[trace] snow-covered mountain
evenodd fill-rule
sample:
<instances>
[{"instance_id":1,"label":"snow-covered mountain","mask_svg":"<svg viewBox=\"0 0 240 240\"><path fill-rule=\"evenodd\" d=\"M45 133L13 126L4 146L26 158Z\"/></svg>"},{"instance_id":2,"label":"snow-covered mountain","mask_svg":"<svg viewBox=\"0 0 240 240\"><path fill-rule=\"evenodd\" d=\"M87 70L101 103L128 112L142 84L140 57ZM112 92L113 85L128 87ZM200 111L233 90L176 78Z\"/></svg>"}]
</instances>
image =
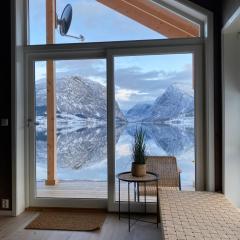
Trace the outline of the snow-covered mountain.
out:
<instances>
[{"instance_id":1,"label":"snow-covered mountain","mask_svg":"<svg viewBox=\"0 0 240 240\"><path fill-rule=\"evenodd\" d=\"M57 79L56 81L57 115L62 114L64 115L68 114L77 116L82 119L107 120L107 105L106 98L107 100L106 89L104 86L97 82L75 76L73 77L68 77ZM46 110L46 82L43 80L36 83L36 105L37 115L43 115ZM115 104L116 112L115 110L116 119L120 121L125 121L125 118L119 107L117 101Z\"/></svg>"},{"instance_id":2,"label":"snow-covered mountain","mask_svg":"<svg viewBox=\"0 0 240 240\"><path fill-rule=\"evenodd\" d=\"M194 117L194 103L193 90L186 90L186 88L176 84L175 84L168 87L164 93L156 99L152 105L146 104L138 104L129 110L126 116L129 121L135 121L156 122L165 122L173 119L189 117Z\"/></svg>"},{"instance_id":3,"label":"snow-covered mountain","mask_svg":"<svg viewBox=\"0 0 240 240\"><path fill-rule=\"evenodd\" d=\"M126 116L127 119L131 119L131 121L139 121L147 118L151 115L151 111L152 105L150 104L145 103L141 104L136 104L134 107L127 111Z\"/></svg>"}]
</instances>

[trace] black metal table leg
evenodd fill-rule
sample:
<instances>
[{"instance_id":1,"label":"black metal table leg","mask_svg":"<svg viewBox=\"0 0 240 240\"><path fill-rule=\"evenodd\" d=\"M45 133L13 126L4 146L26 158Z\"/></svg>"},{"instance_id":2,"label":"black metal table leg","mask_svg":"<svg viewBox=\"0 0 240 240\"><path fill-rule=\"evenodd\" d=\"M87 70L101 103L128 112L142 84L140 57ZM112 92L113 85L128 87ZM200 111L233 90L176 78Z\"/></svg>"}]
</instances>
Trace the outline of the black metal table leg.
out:
<instances>
[{"instance_id":1,"label":"black metal table leg","mask_svg":"<svg viewBox=\"0 0 240 240\"><path fill-rule=\"evenodd\" d=\"M136 182L134 182L134 200L136 203Z\"/></svg>"},{"instance_id":2,"label":"black metal table leg","mask_svg":"<svg viewBox=\"0 0 240 240\"><path fill-rule=\"evenodd\" d=\"M129 230L130 233L130 226L131 228L130 223L130 191L129 186L130 188L130 182L128 182L128 216Z\"/></svg>"},{"instance_id":3,"label":"black metal table leg","mask_svg":"<svg viewBox=\"0 0 240 240\"><path fill-rule=\"evenodd\" d=\"M118 192L119 190L119 197L118 202L119 200L119 207L118 205L119 210L118 208L119 214L119 221L120 219L120 206L121 202L120 197L120 178L118 181L119 187Z\"/></svg>"},{"instance_id":4,"label":"black metal table leg","mask_svg":"<svg viewBox=\"0 0 240 240\"><path fill-rule=\"evenodd\" d=\"M160 217L159 206L159 192L158 183L158 179L156 184L157 190L156 188L157 192L156 190L157 194L157 227L158 229L158 225L160 221Z\"/></svg>"},{"instance_id":5,"label":"black metal table leg","mask_svg":"<svg viewBox=\"0 0 240 240\"><path fill-rule=\"evenodd\" d=\"M121 186L120 182L122 181L127 182L128 186L128 201L128 207L127 213L128 223L128 228L129 232L131 231L131 199L130 189L132 181L134 184L134 200L140 202L140 197L139 190L140 186L144 186L144 207L145 215L147 215L147 183L152 182L156 182L156 186L157 190L156 189L157 197L157 203L156 201L157 209L157 223L154 221L148 221L142 218L134 217L132 218L136 221L132 224L134 224L138 221L140 221L150 223L157 224L157 228L161 220L160 217L160 211L159 206L160 204L158 184L159 177L158 174L153 173L151 172L147 172L148 175L152 177L153 178L140 179L142 178L136 179L133 177L131 172L124 172L119 174L118 175L118 185L119 183L118 189L119 193L118 197L119 203L118 209L119 213L119 221L121 217L121 196L120 192L121 190Z\"/></svg>"},{"instance_id":6,"label":"black metal table leg","mask_svg":"<svg viewBox=\"0 0 240 240\"><path fill-rule=\"evenodd\" d=\"M146 216L147 211L146 198L146 184L144 181L144 202L145 214Z\"/></svg>"},{"instance_id":7,"label":"black metal table leg","mask_svg":"<svg viewBox=\"0 0 240 240\"><path fill-rule=\"evenodd\" d=\"M140 202L139 189L139 183L137 183L137 196L138 202Z\"/></svg>"}]
</instances>

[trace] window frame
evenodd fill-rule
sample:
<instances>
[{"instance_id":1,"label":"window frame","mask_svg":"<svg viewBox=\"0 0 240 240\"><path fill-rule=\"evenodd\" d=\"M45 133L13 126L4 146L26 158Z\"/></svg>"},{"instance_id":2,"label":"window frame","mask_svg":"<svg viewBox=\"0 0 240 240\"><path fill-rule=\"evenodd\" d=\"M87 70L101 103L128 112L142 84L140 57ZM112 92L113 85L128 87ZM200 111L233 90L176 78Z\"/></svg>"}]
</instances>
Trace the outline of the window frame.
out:
<instances>
[{"instance_id":1,"label":"window frame","mask_svg":"<svg viewBox=\"0 0 240 240\"><path fill-rule=\"evenodd\" d=\"M193 57L192 67L193 71L194 87L194 104L195 112L194 116L195 154L195 188L197 192L205 189L205 180L204 161L205 157L204 142L205 142L204 135L204 94L203 90L204 86L203 61L202 50L202 43L190 45L186 44L180 45L167 45L159 47L147 48L136 48L112 49L107 51L108 69L108 93L111 97L108 106L108 177L109 175L108 184L109 188L108 193L109 200L108 201L108 211L117 211L118 207L118 204L115 200L116 193L115 172L115 133L115 113L115 92L114 69L114 57L132 56L163 55L191 53ZM130 207L136 211L141 211L138 205L133 202ZM122 203L122 207L123 211L127 211L127 204ZM154 208L151 203L148 210L154 213Z\"/></svg>"},{"instance_id":2,"label":"window frame","mask_svg":"<svg viewBox=\"0 0 240 240\"><path fill-rule=\"evenodd\" d=\"M189 53L196 53L200 56L200 60L197 58L200 69L202 69L202 51L203 39L199 38L195 39L183 39L157 40L122 42L115 43L87 44L79 44L59 46L60 45L33 46L25 48L26 78L26 108L25 116L29 119L35 119L34 100L34 61L59 60L90 59L105 58L107 62L107 98L108 106L107 116L108 118L107 127L108 165L108 199L91 199L51 198L37 198L36 193L35 160L34 156L35 132L31 127L26 128L27 156L27 167L29 174L26 180L29 189L27 197L29 200L29 206L40 206L45 207L50 206L61 207L72 206L70 207L107 208L112 211L116 211L114 199L115 190L114 185L115 179L113 179L115 169L114 168L115 145L112 140L115 138L114 133L114 101L115 97L113 88L114 84L112 59L114 55L120 55L122 56L132 54L156 54L156 52L160 54ZM204 180L204 148L202 145L203 131L203 107L198 105L196 109L202 109L200 112L200 124L196 120L196 132L200 137L197 142L197 146L195 150L196 154L196 169L198 169L196 173L197 190L203 190L205 185ZM198 76L202 81L198 80L198 83L203 81L202 71L198 71ZM198 93L202 92L202 87L198 87ZM198 104L203 102L203 100L197 100ZM149 211L155 211L150 206ZM202 98L203 94L197 97ZM135 207L138 212L139 207Z\"/></svg>"},{"instance_id":3,"label":"window frame","mask_svg":"<svg viewBox=\"0 0 240 240\"><path fill-rule=\"evenodd\" d=\"M28 33L28 0L13 0L11 3L11 31L12 35L11 48L12 70L11 80L12 92L11 110L12 116L11 128L12 132L12 208L11 215L14 216L18 215L24 211L26 207L29 207L29 180L28 151L28 137L26 129L27 123L27 111L26 107L28 99L27 98L28 88L26 80L27 74L27 55L39 52L45 48L51 52L66 49L73 52L77 47L82 48L81 44L78 46L71 46L68 44L60 44L52 46L36 46L32 47L27 45ZM204 132L206 141L205 144L206 158L204 162L204 168L206 172L205 177L205 190L211 191L215 190L214 130L214 43L213 20L213 13L187 0L153 0L156 2L160 2L173 10L191 18L196 19L201 23L202 29L202 37L201 42L203 48L204 76L204 94L205 98L204 109L204 125L206 129ZM164 45L164 41L171 41L177 45L184 39L180 40L176 39L168 40L161 40ZM114 42L112 47L117 46L118 42ZM139 45L145 44L143 40ZM189 43L193 40L186 39ZM134 42L130 42L131 46L134 45ZM97 43L99 45L103 43Z\"/></svg>"}]
</instances>

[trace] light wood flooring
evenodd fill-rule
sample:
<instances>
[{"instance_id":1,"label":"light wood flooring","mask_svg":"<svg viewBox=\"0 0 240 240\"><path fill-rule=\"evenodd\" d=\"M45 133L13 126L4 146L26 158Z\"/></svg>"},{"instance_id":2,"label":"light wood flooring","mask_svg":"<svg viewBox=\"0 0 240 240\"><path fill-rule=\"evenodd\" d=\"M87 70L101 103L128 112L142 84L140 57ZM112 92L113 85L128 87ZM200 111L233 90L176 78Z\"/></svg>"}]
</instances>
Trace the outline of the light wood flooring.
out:
<instances>
[{"instance_id":1,"label":"light wood flooring","mask_svg":"<svg viewBox=\"0 0 240 240\"><path fill-rule=\"evenodd\" d=\"M37 230L25 230L24 227L36 217L38 213L36 212L31 212L27 211L17 217L6 217L0 216L0 239L3 240L156 240L161 240L161 232L160 227L157 229L156 225L147 223L137 222L132 228L130 234L128 231L128 224L127 219L121 219L121 221L118 220L117 214L108 214L104 224L101 230L93 232L75 232L59 231Z\"/></svg>"}]
</instances>

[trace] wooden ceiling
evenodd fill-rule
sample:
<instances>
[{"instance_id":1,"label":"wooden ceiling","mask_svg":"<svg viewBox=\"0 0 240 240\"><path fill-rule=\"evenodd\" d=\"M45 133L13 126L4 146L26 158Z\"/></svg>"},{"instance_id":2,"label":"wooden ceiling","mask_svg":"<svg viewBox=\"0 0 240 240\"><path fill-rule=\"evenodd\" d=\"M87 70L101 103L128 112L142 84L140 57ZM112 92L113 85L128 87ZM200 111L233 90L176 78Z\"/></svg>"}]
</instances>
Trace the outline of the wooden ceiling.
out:
<instances>
[{"instance_id":1,"label":"wooden ceiling","mask_svg":"<svg viewBox=\"0 0 240 240\"><path fill-rule=\"evenodd\" d=\"M200 37L200 29L199 25L189 20L150 0L97 0L97 1L114 10L132 19L153 30L169 38L179 38Z\"/></svg>"}]
</instances>

